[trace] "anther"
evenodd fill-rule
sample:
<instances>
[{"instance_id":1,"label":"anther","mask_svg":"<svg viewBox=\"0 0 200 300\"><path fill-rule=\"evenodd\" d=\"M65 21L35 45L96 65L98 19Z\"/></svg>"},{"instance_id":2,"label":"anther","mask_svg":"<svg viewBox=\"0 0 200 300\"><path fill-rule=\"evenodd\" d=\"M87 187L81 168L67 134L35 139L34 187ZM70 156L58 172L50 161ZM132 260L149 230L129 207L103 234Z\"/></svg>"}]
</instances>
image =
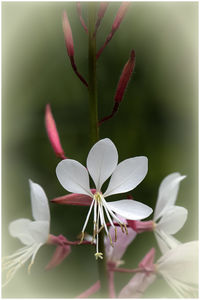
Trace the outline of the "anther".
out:
<instances>
[{"instance_id":1,"label":"anther","mask_svg":"<svg viewBox=\"0 0 200 300\"><path fill-rule=\"evenodd\" d=\"M83 241L84 237L84 232L81 232L81 238L79 243L80 245Z\"/></svg>"},{"instance_id":2,"label":"anther","mask_svg":"<svg viewBox=\"0 0 200 300\"><path fill-rule=\"evenodd\" d=\"M117 228L115 226L115 243L117 240Z\"/></svg>"},{"instance_id":3,"label":"anther","mask_svg":"<svg viewBox=\"0 0 200 300\"><path fill-rule=\"evenodd\" d=\"M108 235L110 242L111 246L114 247L112 241L112 239L110 233L108 233Z\"/></svg>"},{"instance_id":4,"label":"anther","mask_svg":"<svg viewBox=\"0 0 200 300\"><path fill-rule=\"evenodd\" d=\"M102 225L98 231L98 235L100 232L104 227L104 225Z\"/></svg>"},{"instance_id":5,"label":"anther","mask_svg":"<svg viewBox=\"0 0 200 300\"><path fill-rule=\"evenodd\" d=\"M124 224L125 232L126 230L126 235L128 235L128 232L126 224Z\"/></svg>"},{"instance_id":6,"label":"anther","mask_svg":"<svg viewBox=\"0 0 200 300\"><path fill-rule=\"evenodd\" d=\"M123 233L124 233L124 229L121 223L119 224Z\"/></svg>"}]
</instances>

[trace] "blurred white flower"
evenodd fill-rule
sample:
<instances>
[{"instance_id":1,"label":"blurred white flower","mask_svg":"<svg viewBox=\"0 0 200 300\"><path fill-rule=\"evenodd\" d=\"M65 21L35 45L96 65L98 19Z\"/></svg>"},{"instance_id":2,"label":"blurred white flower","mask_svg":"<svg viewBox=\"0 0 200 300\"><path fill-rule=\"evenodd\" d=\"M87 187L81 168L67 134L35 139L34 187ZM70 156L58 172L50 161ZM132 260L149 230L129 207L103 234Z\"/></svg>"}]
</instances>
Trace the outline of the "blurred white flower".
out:
<instances>
[{"instance_id":1,"label":"blurred white flower","mask_svg":"<svg viewBox=\"0 0 200 300\"><path fill-rule=\"evenodd\" d=\"M135 274L119 293L119 298L138 298L142 297L147 288L153 283L157 275L161 275L164 279L180 298L198 298L198 241L193 241L188 243L180 244L175 248L168 251L155 263L153 263L154 258L155 254L155 250L151 249L145 256L139 265L141 271Z\"/></svg>"},{"instance_id":2,"label":"blurred white flower","mask_svg":"<svg viewBox=\"0 0 200 300\"><path fill-rule=\"evenodd\" d=\"M84 224L82 230L82 237L81 242L84 238L84 232L88 222L91 212L94 206L94 215L93 220L94 224L93 233L93 240L96 236L96 250L95 257L103 259L103 254L99 252L98 241L98 233L104 228L110 239L112 245L112 241L105 221L104 212L105 212L109 222L113 228L115 228L112 219L119 223L122 226L126 227L116 215L116 213L130 220L136 220L148 217L152 212L151 208L139 202L128 199L110 202L105 202L105 197L116 194L127 192L135 188L145 177L148 169L146 157L137 157L128 159L118 164L118 153L116 148L110 139L106 138L96 143L89 152L87 160L87 169L77 161L69 159L62 160L58 165L56 169L57 176L62 186L69 192L88 195L93 199L91 204ZM95 183L96 193L93 195L90 189L89 182L89 173ZM106 191L102 194L101 189L103 184L111 175L111 178Z\"/></svg>"},{"instance_id":3,"label":"blurred white flower","mask_svg":"<svg viewBox=\"0 0 200 300\"><path fill-rule=\"evenodd\" d=\"M180 182L187 176L182 176L178 173L173 173L164 178L164 179L161 183L159 190L158 197L155 209L154 216L153 221L154 219L155 225L154 232L160 249L163 254L169 250L177 246L180 242L171 235L175 234L182 228L186 221L188 213L184 207L176 206L175 204L179 188Z\"/></svg>"},{"instance_id":4,"label":"blurred white flower","mask_svg":"<svg viewBox=\"0 0 200 300\"><path fill-rule=\"evenodd\" d=\"M35 183L30 180L31 206L32 204L32 214L35 221L33 221L24 218L15 220L9 224L9 231L10 235L19 239L26 247L21 248L11 255L3 258L3 270L8 270L6 276L6 280L3 286L5 286L13 277L17 271L28 259L32 257L31 262L28 268L29 272L31 266L34 262L35 257L40 247L47 242L49 234L50 220L50 213L48 204L48 200L44 191L41 186Z\"/></svg>"},{"instance_id":5,"label":"blurred white flower","mask_svg":"<svg viewBox=\"0 0 200 300\"><path fill-rule=\"evenodd\" d=\"M199 241L193 241L187 243L181 244L167 252L156 262L157 268L157 272L162 275L172 289L176 292L179 297L184 298L198 298L198 257L199 253L198 248Z\"/></svg>"}]
</instances>

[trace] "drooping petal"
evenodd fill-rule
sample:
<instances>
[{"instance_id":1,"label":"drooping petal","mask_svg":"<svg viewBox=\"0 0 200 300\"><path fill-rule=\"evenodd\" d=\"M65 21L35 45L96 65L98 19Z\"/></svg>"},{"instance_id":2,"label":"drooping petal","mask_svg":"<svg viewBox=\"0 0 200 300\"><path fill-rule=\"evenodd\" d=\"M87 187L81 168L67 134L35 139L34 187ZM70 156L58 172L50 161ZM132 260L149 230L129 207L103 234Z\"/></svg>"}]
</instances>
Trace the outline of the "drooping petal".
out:
<instances>
[{"instance_id":1,"label":"drooping petal","mask_svg":"<svg viewBox=\"0 0 200 300\"><path fill-rule=\"evenodd\" d=\"M146 157L140 156L142 157L138 157L127 159L123 161L118 165L113 174L111 178L107 189L105 193L104 192L104 197L115 194L127 192L133 189L143 180L147 173L148 167L148 160Z\"/></svg>"},{"instance_id":2,"label":"drooping petal","mask_svg":"<svg viewBox=\"0 0 200 300\"><path fill-rule=\"evenodd\" d=\"M28 231L28 226L32 221L28 219L18 219L14 221L12 221L9 225L9 232L11 236L16 237L20 240L23 244L28 245L32 244L34 241L32 237L30 235Z\"/></svg>"},{"instance_id":3,"label":"drooping petal","mask_svg":"<svg viewBox=\"0 0 200 300\"><path fill-rule=\"evenodd\" d=\"M188 213L187 209L186 209L183 207L175 206L173 206L166 210L164 214L160 220L157 225L157 229L158 228L164 231L168 234L174 234L177 232L182 228L186 221Z\"/></svg>"},{"instance_id":4,"label":"drooping petal","mask_svg":"<svg viewBox=\"0 0 200 300\"><path fill-rule=\"evenodd\" d=\"M180 244L180 242L172 236L168 234L167 235L164 231L157 229L155 231L155 236L159 246L161 253L164 254L170 250L176 247Z\"/></svg>"},{"instance_id":5,"label":"drooping petal","mask_svg":"<svg viewBox=\"0 0 200 300\"><path fill-rule=\"evenodd\" d=\"M30 233L30 234L35 241L36 243L40 243L43 244L47 242L49 233L49 222L45 221L33 221L35 222L31 222L28 226L28 229Z\"/></svg>"},{"instance_id":6,"label":"drooping petal","mask_svg":"<svg viewBox=\"0 0 200 300\"><path fill-rule=\"evenodd\" d=\"M175 248L169 251L158 260L157 265L157 269L160 274L166 279L170 279L171 287L174 288L174 284L176 287L178 283L186 285L189 287L196 287L197 290L198 282L198 257L199 253L198 248L198 241L194 241L183 244L181 244Z\"/></svg>"},{"instance_id":7,"label":"drooping petal","mask_svg":"<svg viewBox=\"0 0 200 300\"><path fill-rule=\"evenodd\" d=\"M39 184L32 182L34 181L29 180L31 196L32 213L33 217L36 221L50 221L50 214L47 196L42 188Z\"/></svg>"},{"instance_id":8,"label":"drooping petal","mask_svg":"<svg viewBox=\"0 0 200 300\"><path fill-rule=\"evenodd\" d=\"M88 155L87 162L87 167L90 174L95 184L98 191L100 191L101 187L105 181L109 178L115 169L117 165L118 161L118 154L117 150L115 146L111 140L107 138L105 138L96 143L91 149Z\"/></svg>"},{"instance_id":9,"label":"drooping petal","mask_svg":"<svg viewBox=\"0 0 200 300\"><path fill-rule=\"evenodd\" d=\"M144 272L140 272L140 273L135 274L128 283L128 284L123 287L119 294L119 298L141 298L148 287L153 283L156 278L156 275L153 273L147 274L149 273Z\"/></svg>"},{"instance_id":10,"label":"drooping petal","mask_svg":"<svg viewBox=\"0 0 200 300\"><path fill-rule=\"evenodd\" d=\"M146 218L151 214L153 210L148 206L144 204L137 201L132 200L128 199L124 199L126 200L123 200L108 202L107 203L108 208L110 209L121 216L125 217L126 219L133 220L138 220Z\"/></svg>"},{"instance_id":11,"label":"drooping petal","mask_svg":"<svg viewBox=\"0 0 200 300\"><path fill-rule=\"evenodd\" d=\"M161 183L160 187L159 188L158 198L155 209L154 218L155 221L158 220L167 208L174 205L176 200L179 188L180 182L187 176L181 176L180 173L173 173L164 178L164 179Z\"/></svg>"},{"instance_id":12,"label":"drooping petal","mask_svg":"<svg viewBox=\"0 0 200 300\"><path fill-rule=\"evenodd\" d=\"M67 159L62 161L58 164L56 168L56 172L58 179L63 187L68 191L74 193L84 194L92 196L89 185L89 176L87 171L85 167L77 161L69 159Z\"/></svg>"}]
</instances>

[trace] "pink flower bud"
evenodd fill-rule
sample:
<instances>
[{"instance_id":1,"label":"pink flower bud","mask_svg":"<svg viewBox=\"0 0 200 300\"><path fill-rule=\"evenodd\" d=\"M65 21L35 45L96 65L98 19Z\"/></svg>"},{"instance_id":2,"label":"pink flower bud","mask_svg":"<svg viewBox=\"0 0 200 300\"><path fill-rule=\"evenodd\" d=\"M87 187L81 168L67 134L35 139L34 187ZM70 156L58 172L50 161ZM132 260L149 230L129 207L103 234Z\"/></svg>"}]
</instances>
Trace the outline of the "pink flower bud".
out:
<instances>
[{"instance_id":1,"label":"pink flower bud","mask_svg":"<svg viewBox=\"0 0 200 300\"><path fill-rule=\"evenodd\" d=\"M130 227L135 231L138 233L140 233L148 231L153 231L155 226L155 223L152 221L141 221L127 220L127 222L129 226Z\"/></svg>"},{"instance_id":2,"label":"pink flower bud","mask_svg":"<svg viewBox=\"0 0 200 300\"><path fill-rule=\"evenodd\" d=\"M53 117L50 106L49 104L46 105L45 116L45 124L48 137L52 147L56 155L62 159L65 159L66 157L64 153L64 151L61 145L58 133L56 126L56 124Z\"/></svg>"},{"instance_id":3,"label":"pink flower bud","mask_svg":"<svg viewBox=\"0 0 200 300\"><path fill-rule=\"evenodd\" d=\"M130 4L130 2L123 2L120 7L118 11L112 26L112 33L114 34L116 30L117 30L121 23L125 15Z\"/></svg>"},{"instance_id":4,"label":"pink flower bud","mask_svg":"<svg viewBox=\"0 0 200 300\"><path fill-rule=\"evenodd\" d=\"M108 35L104 44L100 49L97 54L96 58L98 59L104 49L112 38L114 34L119 27L125 15L130 4L130 2L123 2L118 10L117 14L114 20L110 34Z\"/></svg>"},{"instance_id":5,"label":"pink flower bud","mask_svg":"<svg viewBox=\"0 0 200 300\"><path fill-rule=\"evenodd\" d=\"M112 118L117 112L119 108L120 103L122 100L127 86L132 74L135 64L135 51L133 50L132 49L130 57L128 61L125 65L123 69L118 83L117 88L114 99L114 105L111 114L103 118L103 119L99 121L99 125L100 125L104 122Z\"/></svg>"},{"instance_id":6,"label":"pink flower bud","mask_svg":"<svg viewBox=\"0 0 200 300\"><path fill-rule=\"evenodd\" d=\"M97 292L100 288L100 281L98 280L97 282L88 289L82 293L78 296L75 298L87 298Z\"/></svg>"},{"instance_id":7,"label":"pink flower bud","mask_svg":"<svg viewBox=\"0 0 200 300\"><path fill-rule=\"evenodd\" d=\"M71 65L75 73L82 82L84 85L88 87L88 85L86 81L80 73L78 72L77 67L75 63L74 56L74 49L73 38L70 24L68 18L67 13L65 12L63 12L63 17L62 19L63 27L65 42L67 50L68 55L71 63Z\"/></svg>"},{"instance_id":8,"label":"pink flower bud","mask_svg":"<svg viewBox=\"0 0 200 300\"><path fill-rule=\"evenodd\" d=\"M86 32L87 33L88 33L88 29L86 25L82 16L82 14L81 3L79 2L77 2L76 5L79 18L81 23L83 27Z\"/></svg>"},{"instance_id":9,"label":"pink flower bud","mask_svg":"<svg viewBox=\"0 0 200 300\"><path fill-rule=\"evenodd\" d=\"M130 57L128 61L125 65L122 71L117 88L114 100L115 102L119 103L122 101L125 91L126 88L131 77L135 64L135 51L133 50L132 49Z\"/></svg>"},{"instance_id":10,"label":"pink flower bud","mask_svg":"<svg viewBox=\"0 0 200 300\"><path fill-rule=\"evenodd\" d=\"M95 36L98 29L100 25L101 21L103 18L109 4L109 2L100 2L100 6L98 11L98 15L95 27L94 37Z\"/></svg>"},{"instance_id":11,"label":"pink flower bud","mask_svg":"<svg viewBox=\"0 0 200 300\"><path fill-rule=\"evenodd\" d=\"M139 264L139 267L143 269L148 272L151 272L155 271L154 261L155 257L155 248L152 248L145 256Z\"/></svg>"},{"instance_id":12,"label":"pink flower bud","mask_svg":"<svg viewBox=\"0 0 200 300\"><path fill-rule=\"evenodd\" d=\"M84 194L77 194L73 193L75 194L70 194L63 196L52 199L51 202L53 202L59 204L73 205L86 206L90 206L92 202L92 198L91 197ZM92 193L94 194L96 191L96 189L91 189Z\"/></svg>"},{"instance_id":13,"label":"pink flower bud","mask_svg":"<svg viewBox=\"0 0 200 300\"><path fill-rule=\"evenodd\" d=\"M59 236L49 235L49 240L48 238L47 244L57 245L56 249L50 261L46 267L44 268L47 270L51 269L62 263L63 260L70 254L71 250L71 246L66 243L68 242L67 240L64 236L60 235Z\"/></svg>"},{"instance_id":14,"label":"pink flower bud","mask_svg":"<svg viewBox=\"0 0 200 300\"><path fill-rule=\"evenodd\" d=\"M74 55L74 51L73 38L71 28L68 17L66 12L64 10L63 15L63 20L62 18L63 24L63 28L65 41L67 50L69 57L73 57Z\"/></svg>"}]
</instances>

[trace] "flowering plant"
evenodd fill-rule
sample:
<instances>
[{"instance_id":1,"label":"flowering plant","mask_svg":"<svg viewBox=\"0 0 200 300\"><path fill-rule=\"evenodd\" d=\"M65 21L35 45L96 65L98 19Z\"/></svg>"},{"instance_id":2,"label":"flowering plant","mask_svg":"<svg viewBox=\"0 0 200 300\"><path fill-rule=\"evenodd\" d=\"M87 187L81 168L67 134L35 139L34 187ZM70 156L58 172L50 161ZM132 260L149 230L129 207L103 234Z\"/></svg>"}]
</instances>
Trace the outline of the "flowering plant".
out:
<instances>
[{"instance_id":1,"label":"flowering plant","mask_svg":"<svg viewBox=\"0 0 200 300\"><path fill-rule=\"evenodd\" d=\"M121 107L125 105L123 102L128 84L132 79L136 63L136 53L134 49L129 49L129 56L122 69L113 99L111 111L99 119L98 108L103 110L97 101L97 64L103 65L101 58L110 45L130 7L130 3L124 2L120 5L115 17L110 31L102 45L98 48L96 44L100 31L100 27L106 15L109 3L88 3L88 23L84 17L84 4L76 3L78 16L88 41L88 77L82 71L77 58L72 27L66 11L63 12L62 19L64 38L69 62L77 79L88 94L90 111L89 115L91 148L87 147L89 152L86 163L80 163L70 155L66 154L63 146L65 141L60 139L50 104L46 104L45 115L45 125L48 138L54 152L59 160L55 169L58 181L54 178L53 184L58 184L58 188L63 188L69 193L61 197L57 191L49 202L44 191L40 185L30 181L32 213L34 221L27 219L18 219L10 223L9 232L11 236L20 240L25 246L3 259L3 268L6 272L6 279L3 283L4 287L8 284L20 268L30 259L29 271L41 246L57 246L45 269L49 270L57 267L58 271L77 252L72 249L82 249L87 247L93 254L88 261L97 265L98 275L96 279L90 280L89 287L79 294L80 290L73 294L77 298L86 298L98 292L100 297L138 298L144 296L147 289L162 277L179 297L197 297L198 289L198 241L182 242L179 236L177 240L174 236L184 225L188 216L188 210L181 206L175 205L180 184L185 177L178 172L169 174L161 183L154 212L151 207L155 205L148 195L138 197L136 192L143 189L143 180L147 174L151 175L154 169L152 163L148 164L148 156L145 150L135 156L131 149L130 157L118 163L118 151L107 132L100 137L100 129L116 120L116 115ZM74 210L74 218L66 219L66 227L61 227L57 236L51 233L57 231L54 220L55 207L63 205L62 212L72 209L66 205L87 206L88 212L80 211L76 206ZM161 253L160 259L154 258L157 253L155 248L146 247L144 241L138 252L133 246L139 244L139 239L145 241L145 237L153 231ZM137 259L137 266L134 270L124 267L126 251L133 252L134 262L127 261L133 265ZM118 287L116 278L118 273L124 274L124 284ZM76 231L75 236L71 237L66 230L68 226ZM51 219L51 230L49 203L51 203L53 213ZM138 263L142 256L142 250L148 251L142 260ZM121 194L119 199L115 198L116 194ZM128 274L132 276L128 282ZM79 146L78 152L83 153ZM74 121L76 125L77 115ZM37 147L42 146L38 142ZM45 188L49 195L51 193Z\"/></svg>"}]
</instances>

